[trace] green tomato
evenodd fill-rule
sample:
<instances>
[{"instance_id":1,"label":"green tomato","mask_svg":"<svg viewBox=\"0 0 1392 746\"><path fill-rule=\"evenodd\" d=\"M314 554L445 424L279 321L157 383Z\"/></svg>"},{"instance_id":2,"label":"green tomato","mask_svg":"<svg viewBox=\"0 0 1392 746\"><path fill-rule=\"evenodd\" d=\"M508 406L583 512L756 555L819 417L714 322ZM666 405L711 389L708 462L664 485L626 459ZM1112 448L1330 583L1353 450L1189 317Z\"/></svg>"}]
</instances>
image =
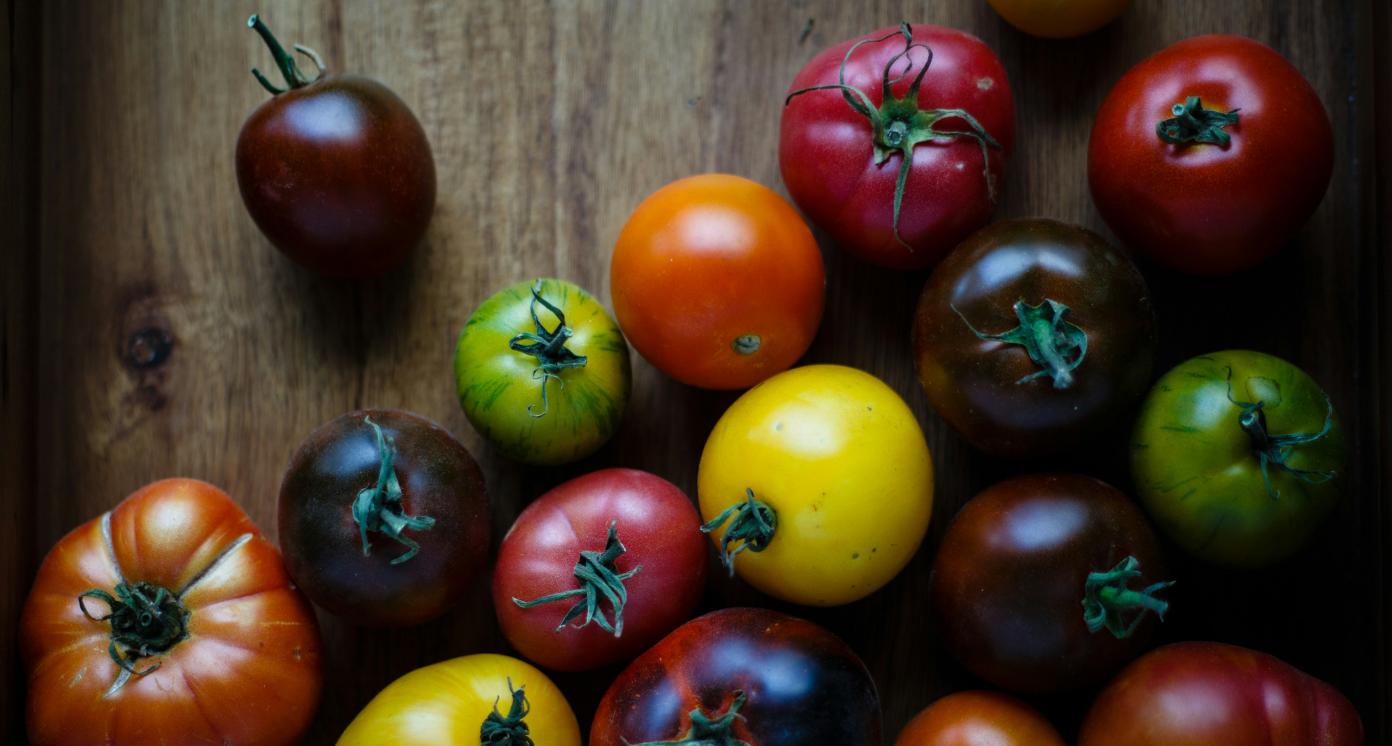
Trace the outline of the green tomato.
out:
<instances>
[{"instance_id":1,"label":"green tomato","mask_svg":"<svg viewBox=\"0 0 1392 746\"><path fill-rule=\"evenodd\" d=\"M627 344L620 330L598 300L573 283L553 278L515 284L491 296L471 315L458 340L455 359L456 384L461 407L476 430L510 458L530 463L552 465L570 462L593 453L614 434L626 406L631 376Z\"/></svg>"},{"instance_id":2,"label":"green tomato","mask_svg":"<svg viewBox=\"0 0 1392 746\"><path fill-rule=\"evenodd\" d=\"M1205 560L1229 566L1258 567L1285 557L1299 549L1340 497L1347 445L1328 396L1304 371L1280 358L1253 351L1224 351L1196 357L1177 366L1158 381L1146 399L1132 438L1132 468L1138 495L1160 529L1187 551Z\"/></svg>"}]
</instances>

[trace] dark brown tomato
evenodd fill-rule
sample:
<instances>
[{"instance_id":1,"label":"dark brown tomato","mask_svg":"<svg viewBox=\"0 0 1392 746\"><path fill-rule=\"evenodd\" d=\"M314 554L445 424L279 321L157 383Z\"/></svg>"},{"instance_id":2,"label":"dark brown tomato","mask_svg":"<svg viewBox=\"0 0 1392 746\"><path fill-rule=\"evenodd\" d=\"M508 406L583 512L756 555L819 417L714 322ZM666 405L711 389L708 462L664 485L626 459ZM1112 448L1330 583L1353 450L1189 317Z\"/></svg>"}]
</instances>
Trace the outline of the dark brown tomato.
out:
<instances>
[{"instance_id":1,"label":"dark brown tomato","mask_svg":"<svg viewBox=\"0 0 1392 746\"><path fill-rule=\"evenodd\" d=\"M433 211L436 193L436 176L430 145L418 120L397 95L376 80L353 75L324 75L309 81L254 15L250 24L267 39L290 89L275 93L247 117L236 145L236 176L245 205L259 228L277 248L301 265L332 276L363 277L380 274L401 263L423 237Z\"/></svg>"},{"instance_id":2,"label":"dark brown tomato","mask_svg":"<svg viewBox=\"0 0 1392 746\"><path fill-rule=\"evenodd\" d=\"M946 647L975 675L1007 690L1036 693L1073 689L1097 683L1145 649L1154 620L1168 605L1157 596L1163 589L1164 571L1154 535L1139 509L1123 493L1100 481L1080 475L1031 475L1008 480L985 490L966 504L949 527L938 552L931 583L931 599Z\"/></svg>"},{"instance_id":3,"label":"dark brown tomato","mask_svg":"<svg viewBox=\"0 0 1392 746\"><path fill-rule=\"evenodd\" d=\"M415 414L399 410L361 410L342 415L314 431L296 451L284 476L279 497L279 535L290 576L314 603L352 623L369 626L401 626L421 623L442 614L468 587L486 561L490 538L489 508L480 469L467 450L443 428Z\"/></svg>"},{"instance_id":4,"label":"dark brown tomato","mask_svg":"<svg viewBox=\"0 0 1392 746\"><path fill-rule=\"evenodd\" d=\"M878 695L868 671L853 651L836 636L815 624L765 609L727 608L707 614L676 629L622 672L601 701L590 734L589 746L691 745L741 743L753 746L879 746L881 742L881 713Z\"/></svg>"},{"instance_id":5,"label":"dark brown tomato","mask_svg":"<svg viewBox=\"0 0 1392 746\"><path fill-rule=\"evenodd\" d=\"M937 413L977 448L1002 457L1038 455L1065 449L1123 416L1145 391L1152 374L1156 341L1154 314L1146 283L1132 262L1091 231L1051 220L1029 219L998 222L972 235L952 252L931 275L920 298L912 335L919 380Z\"/></svg>"}]
</instances>

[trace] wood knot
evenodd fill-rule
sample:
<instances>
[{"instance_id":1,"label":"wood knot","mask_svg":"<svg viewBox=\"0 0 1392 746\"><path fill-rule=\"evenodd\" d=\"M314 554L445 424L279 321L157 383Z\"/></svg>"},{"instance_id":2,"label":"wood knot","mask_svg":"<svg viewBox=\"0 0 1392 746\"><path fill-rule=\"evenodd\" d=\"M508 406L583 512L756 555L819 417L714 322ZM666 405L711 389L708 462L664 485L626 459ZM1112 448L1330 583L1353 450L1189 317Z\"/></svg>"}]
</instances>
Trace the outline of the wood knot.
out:
<instances>
[{"instance_id":1,"label":"wood knot","mask_svg":"<svg viewBox=\"0 0 1392 746\"><path fill-rule=\"evenodd\" d=\"M167 329L155 326L150 326L139 329L128 336L123 355L124 363L136 370L148 370L162 365L170 356L173 346L173 339Z\"/></svg>"}]
</instances>

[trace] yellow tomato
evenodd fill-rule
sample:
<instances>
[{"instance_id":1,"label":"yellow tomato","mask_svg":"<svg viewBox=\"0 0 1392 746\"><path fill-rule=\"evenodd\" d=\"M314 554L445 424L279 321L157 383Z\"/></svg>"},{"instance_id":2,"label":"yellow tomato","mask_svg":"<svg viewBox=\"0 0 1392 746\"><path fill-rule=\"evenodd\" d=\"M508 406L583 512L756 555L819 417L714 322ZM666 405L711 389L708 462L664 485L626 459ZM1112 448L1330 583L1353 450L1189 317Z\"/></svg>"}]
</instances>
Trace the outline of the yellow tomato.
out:
<instances>
[{"instance_id":1,"label":"yellow tomato","mask_svg":"<svg viewBox=\"0 0 1392 746\"><path fill-rule=\"evenodd\" d=\"M1129 4L1131 0L988 0L991 6L1008 22L1023 32L1035 36L1047 38L1071 38L1091 32L1107 24L1119 16Z\"/></svg>"},{"instance_id":2,"label":"yellow tomato","mask_svg":"<svg viewBox=\"0 0 1392 746\"><path fill-rule=\"evenodd\" d=\"M580 732L574 713L558 688L538 669L520 660L501 655L481 654L461 657L417 669L397 679L376 696L350 724L338 742L338 746L429 746L480 742L484 721L492 719L493 727L523 727L533 742L550 746L581 746ZM524 709L513 710L518 701L513 691L522 692L525 697ZM509 718L524 711L525 717Z\"/></svg>"},{"instance_id":3,"label":"yellow tomato","mask_svg":"<svg viewBox=\"0 0 1392 746\"><path fill-rule=\"evenodd\" d=\"M775 597L804 605L829 606L853 602L882 587L908 563L923 539L931 513L933 489L931 456L920 426L905 402L888 386L868 373L842 366L816 365L793 369L770 378L741 396L718 421L706 444L699 467L698 488L702 516L725 561L748 583Z\"/></svg>"}]
</instances>

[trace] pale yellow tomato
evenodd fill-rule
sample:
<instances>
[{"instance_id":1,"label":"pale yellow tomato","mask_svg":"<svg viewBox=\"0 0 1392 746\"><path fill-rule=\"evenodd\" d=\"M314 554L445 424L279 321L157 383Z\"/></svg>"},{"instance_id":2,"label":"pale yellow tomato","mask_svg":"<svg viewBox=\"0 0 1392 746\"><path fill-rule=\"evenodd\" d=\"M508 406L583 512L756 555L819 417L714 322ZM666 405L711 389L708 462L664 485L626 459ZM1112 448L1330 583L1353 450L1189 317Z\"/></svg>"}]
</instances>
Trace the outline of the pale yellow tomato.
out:
<instances>
[{"instance_id":1,"label":"pale yellow tomato","mask_svg":"<svg viewBox=\"0 0 1392 746\"><path fill-rule=\"evenodd\" d=\"M1079 36L1100 28L1118 17L1130 5L1130 0L988 0L991 6L1009 23L1025 33L1043 38L1069 38Z\"/></svg>"},{"instance_id":2,"label":"pale yellow tomato","mask_svg":"<svg viewBox=\"0 0 1392 746\"><path fill-rule=\"evenodd\" d=\"M514 732L525 732L534 743L549 746L581 746L577 719L559 689L538 669L518 659L494 654L478 654L449 660L412 671L388 685L355 718L338 741L338 746L430 746L480 743L484 723L492 717L493 728L512 728ZM525 696L525 707L516 710L516 691ZM524 718L509 717L525 712Z\"/></svg>"},{"instance_id":3,"label":"pale yellow tomato","mask_svg":"<svg viewBox=\"0 0 1392 746\"><path fill-rule=\"evenodd\" d=\"M929 449L915 416L894 390L868 373L838 365L814 365L794 369L772 377L741 396L721 417L708 439L699 466L698 486L701 514L723 557L746 582L773 596L804 605L831 606L858 600L883 586L907 564L920 545L929 522L933 495L932 466Z\"/></svg>"}]
</instances>

